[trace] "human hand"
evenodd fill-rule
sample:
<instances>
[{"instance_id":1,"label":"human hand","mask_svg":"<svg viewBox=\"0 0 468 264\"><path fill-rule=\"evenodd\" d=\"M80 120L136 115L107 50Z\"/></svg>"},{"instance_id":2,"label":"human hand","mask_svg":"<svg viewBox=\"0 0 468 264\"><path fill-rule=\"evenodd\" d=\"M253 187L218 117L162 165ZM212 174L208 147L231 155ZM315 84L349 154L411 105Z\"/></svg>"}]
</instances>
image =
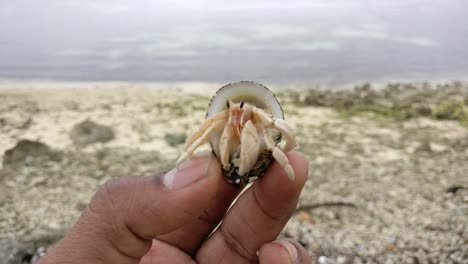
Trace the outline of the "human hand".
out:
<instances>
[{"instance_id":1,"label":"human hand","mask_svg":"<svg viewBox=\"0 0 468 264\"><path fill-rule=\"evenodd\" d=\"M137 264L170 263L312 263L311 259L300 244L291 240L274 241L295 210L300 193L308 176L308 162L301 154L293 151L287 154L296 176L295 181L290 181L278 163L273 162L266 174L243 193L227 213L228 208L240 191L223 179L218 161L209 152L182 163L179 168L160 176L140 177L122 177L113 179L101 186L77 222L59 243L40 259L38 264L62 263L133 263ZM220 222L220 226L212 233Z\"/></svg>"}]
</instances>

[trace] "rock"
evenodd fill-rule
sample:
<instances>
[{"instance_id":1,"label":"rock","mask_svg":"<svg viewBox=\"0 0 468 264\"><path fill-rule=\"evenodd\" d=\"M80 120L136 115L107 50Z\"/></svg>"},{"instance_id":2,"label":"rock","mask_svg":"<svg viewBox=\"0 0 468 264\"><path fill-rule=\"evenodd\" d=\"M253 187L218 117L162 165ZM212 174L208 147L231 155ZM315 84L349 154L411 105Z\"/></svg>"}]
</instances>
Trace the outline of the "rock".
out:
<instances>
[{"instance_id":1,"label":"rock","mask_svg":"<svg viewBox=\"0 0 468 264\"><path fill-rule=\"evenodd\" d=\"M318 263L323 264L331 263L326 256L320 256L318 259Z\"/></svg>"},{"instance_id":2,"label":"rock","mask_svg":"<svg viewBox=\"0 0 468 264\"><path fill-rule=\"evenodd\" d=\"M29 117L21 124L20 124L19 128L22 129L28 129L33 123L33 119L30 117Z\"/></svg>"},{"instance_id":3,"label":"rock","mask_svg":"<svg viewBox=\"0 0 468 264\"><path fill-rule=\"evenodd\" d=\"M12 179L16 176L16 174L14 170L7 168L0 170L0 191L2 187L3 188L7 188L6 183L7 180ZM1 193L0 195L1 197Z\"/></svg>"},{"instance_id":4,"label":"rock","mask_svg":"<svg viewBox=\"0 0 468 264\"><path fill-rule=\"evenodd\" d=\"M56 158L56 154L50 147L45 144L38 141L24 140L20 140L14 147L8 150L4 154L3 163L3 167L14 166L25 163L29 160L39 157L47 157Z\"/></svg>"},{"instance_id":5,"label":"rock","mask_svg":"<svg viewBox=\"0 0 468 264\"><path fill-rule=\"evenodd\" d=\"M38 238L33 239L29 241L22 241L14 239L0 239L0 264L25 264L34 263L43 255L44 255L48 247L49 247L58 241L62 236L58 234L50 234L45 236Z\"/></svg>"},{"instance_id":6,"label":"rock","mask_svg":"<svg viewBox=\"0 0 468 264\"><path fill-rule=\"evenodd\" d=\"M31 263L38 259L37 252L35 245L31 242L22 242L12 239L2 239L0 242L0 264L22 264Z\"/></svg>"},{"instance_id":7,"label":"rock","mask_svg":"<svg viewBox=\"0 0 468 264\"><path fill-rule=\"evenodd\" d=\"M12 239L1 239L0 242L0 264L4 264L11 263L15 257L18 249L18 243L16 240Z\"/></svg>"},{"instance_id":8,"label":"rock","mask_svg":"<svg viewBox=\"0 0 468 264\"><path fill-rule=\"evenodd\" d=\"M6 203L7 199L9 194L7 188L3 184L1 185L0 186L0 205L4 205L2 204Z\"/></svg>"},{"instance_id":9,"label":"rock","mask_svg":"<svg viewBox=\"0 0 468 264\"><path fill-rule=\"evenodd\" d=\"M187 136L185 133L174 133L172 134L165 134L164 138L165 140L169 145L174 147L181 144L184 144L186 140Z\"/></svg>"},{"instance_id":10,"label":"rock","mask_svg":"<svg viewBox=\"0 0 468 264\"><path fill-rule=\"evenodd\" d=\"M305 223L314 224L314 222L310 214L304 211L300 211L296 216L298 220L302 223Z\"/></svg>"},{"instance_id":11,"label":"rock","mask_svg":"<svg viewBox=\"0 0 468 264\"><path fill-rule=\"evenodd\" d=\"M98 124L90 120L86 120L74 125L70 133L70 137L74 144L81 145L85 145L100 142L108 142L114 138L114 133L111 127Z\"/></svg>"},{"instance_id":12,"label":"rock","mask_svg":"<svg viewBox=\"0 0 468 264\"><path fill-rule=\"evenodd\" d=\"M448 188L446 190L447 193L451 193L455 194L458 191L464 189L464 187L463 186L453 185L455 186L451 186Z\"/></svg>"},{"instance_id":13,"label":"rock","mask_svg":"<svg viewBox=\"0 0 468 264\"><path fill-rule=\"evenodd\" d=\"M431 142L429 145L431 151L435 153L440 153L446 151L447 151L448 148L446 146L439 144L438 144Z\"/></svg>"}]
</instances>

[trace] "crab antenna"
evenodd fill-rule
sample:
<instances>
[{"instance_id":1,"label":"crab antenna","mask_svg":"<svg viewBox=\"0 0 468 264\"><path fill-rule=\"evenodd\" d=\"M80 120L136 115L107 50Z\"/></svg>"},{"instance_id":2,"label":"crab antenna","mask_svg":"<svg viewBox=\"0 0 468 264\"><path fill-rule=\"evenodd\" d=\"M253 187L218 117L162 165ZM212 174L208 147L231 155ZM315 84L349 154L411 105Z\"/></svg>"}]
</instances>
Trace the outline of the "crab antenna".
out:
<instances>
[{"instance_id":1,"label":"crab antenna","mask_svg":"<svg viewBox=\"0 0 468 264\"><path fill-rule=\"evenodd\" d=\"M242 99L240 103L240 108L242 109L244 105L244 101Z\"/></svg>"}]
</instances>

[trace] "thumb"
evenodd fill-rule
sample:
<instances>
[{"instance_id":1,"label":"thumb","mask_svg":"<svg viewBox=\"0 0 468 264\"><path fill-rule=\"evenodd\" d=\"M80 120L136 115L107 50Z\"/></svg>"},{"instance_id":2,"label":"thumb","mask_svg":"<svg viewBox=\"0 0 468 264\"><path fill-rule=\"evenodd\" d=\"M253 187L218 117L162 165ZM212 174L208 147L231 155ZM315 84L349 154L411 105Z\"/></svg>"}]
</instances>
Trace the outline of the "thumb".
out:
<instances>
[{"instance_id":1,"label":"thumb","mask_svg":"<svg viewBox=\"0 0 468 264\"><path fill-rule=\"evenodd\" d=\"M150 249L152 238L168 233L199 217L203 212L217 192L218 181L222 181L220 164L210 152L206 152L183 163L178 167L161 176L141 177L122 177L113 179L102 185L92 199L87 208L75 225L58 245L48 252L42 263L56 263L51 260L71 260L76 259L78 264L86 260L101 260L105 259L104 263L127 263L122 260L127 259L130 263L137 262Z\"/></svg>"},{"instance_id":2,"label":"thumb","mask_svg":"<svg viewBox=\"0 0 468 264\"><path fill-rule=\"evenodd\" d=\"M266 263L271 264L302 264L300 263L309 264L316 264L315 260L309 255L304 247L298 242L294 240L290 239L280 239L263 245L259 251L259 260L260 264Z\"/></svg>"}]
</instances>

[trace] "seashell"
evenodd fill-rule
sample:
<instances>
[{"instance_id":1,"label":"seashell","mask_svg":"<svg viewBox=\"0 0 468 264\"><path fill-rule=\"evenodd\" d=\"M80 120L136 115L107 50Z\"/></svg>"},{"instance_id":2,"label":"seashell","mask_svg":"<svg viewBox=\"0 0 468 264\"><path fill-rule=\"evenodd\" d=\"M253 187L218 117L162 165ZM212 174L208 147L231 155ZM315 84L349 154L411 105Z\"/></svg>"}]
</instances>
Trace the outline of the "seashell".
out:
<instances>
[{"instance_id":1,"label":"seashell","mask_svg":"<svg viewBox=\"0 0 468 264\"><path fill-rule=\"evenodd\" d=\"M284 114L282 108L274 94L266 86L250 81L240 81L226 85L219 89L210 101L205 121L198 130L187 139L184 152L178 160L178 164L187 158L191 157L196 149L203 144L209 142L214 154L221 163L224 177L229 182L236 185L244 185L254 181L263 175L274 158L281 165L290 179L294 181L294 172L285 153L293 149L296 145L296 139L293 131L284 120Z\"/></svg>"}]
</instances>

